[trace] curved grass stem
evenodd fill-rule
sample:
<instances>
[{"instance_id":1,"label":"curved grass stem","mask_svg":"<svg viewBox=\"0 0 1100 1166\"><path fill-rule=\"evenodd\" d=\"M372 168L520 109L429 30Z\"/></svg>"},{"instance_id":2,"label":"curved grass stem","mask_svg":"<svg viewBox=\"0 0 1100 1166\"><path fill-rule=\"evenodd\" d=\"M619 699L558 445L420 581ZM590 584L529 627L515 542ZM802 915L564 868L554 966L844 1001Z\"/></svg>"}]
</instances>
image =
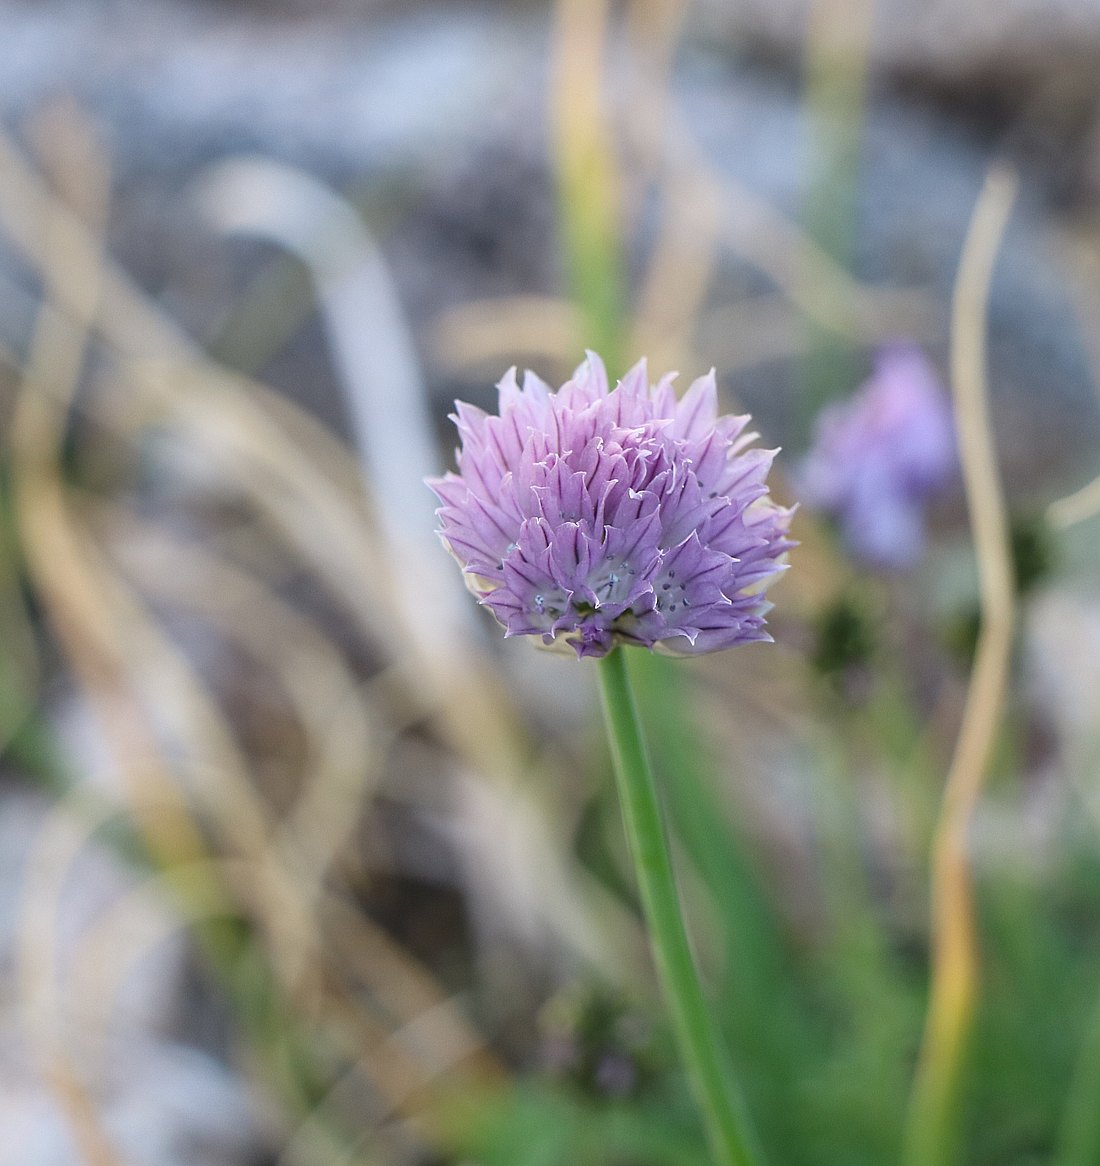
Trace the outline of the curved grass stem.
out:
<instances>
[{"instance_id":1,"label":"curved grass stem","mask_svg":"<svg viewBox=\"0 0 1100 1166\"><path fill-rule=\"evenodd\" d=\"M1016 194L1016 178L1006 170L992 170L976 206L964 248L955 290L952 326L952 383L961 463L972 525L980 582L981 624L961 726L946 784L932 849L932 963L930 999L909 1110L903 1159L906 1166L948 1166L958 1158L958 1115L966 1048L978 993L978 949L968 848L969 830L995 745L1006 692L1015 617L1015 593L1007 521L994 452L987 401L985 343L988 295L995 261Z\"/></svg>"},{"instance_id":2,"label":"curved grass stem","mask_svg":"<svg viewBox=\"0 0 1100 1166\"><path fill-rule=\"evenodd\" d=\"M622 649L616 649L599 662L600 686L622 811L656 967L679 1047L697 1101L703 1113L714 1160L720 1166L764 1166L736 1080L707 1007L687 935L656 786L650 766Z\"/></svg>"}]
</instances>

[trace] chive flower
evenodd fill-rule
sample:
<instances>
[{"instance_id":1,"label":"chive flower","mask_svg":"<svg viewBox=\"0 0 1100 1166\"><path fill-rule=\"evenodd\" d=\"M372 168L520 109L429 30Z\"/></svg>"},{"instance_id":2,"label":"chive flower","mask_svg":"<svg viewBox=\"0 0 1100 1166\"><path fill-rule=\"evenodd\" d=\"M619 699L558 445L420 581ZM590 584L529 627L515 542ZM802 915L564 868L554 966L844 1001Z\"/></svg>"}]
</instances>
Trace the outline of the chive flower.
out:
<instances>
[{"instance_id":1,"label":"chive flower","mask_svg":"<svg viewBox=\"0 0 1100 1166\"><path fill-rule=\"evenodd\" d=\"M643 359L612 389L601 359L592 352L557 392L529 371L520 386L513 367L499 383L499 416L458 401L453 417L461 439L457 471L427 482L441 502L439 535L462 567L468 587L506 629L506 635L536 635L547 646L569 645L579 657L604 657L619 644L639 645L674 655L698 654L765 639L766 587L783 568L792 511L774 504L764 481L776 451L747 448L757 435L745 432L748 416L719 416L714 372L696 380L679 401L672 390L673 373L651 386Z\"/></svg>"},{"instance_id":2,"label":"chive flower","mask_svg":"<svg viewBox=\"0 0 1100 1166\"><path fill-rule=\"evenodd\" d=\"M806 505L835 517L846 549L857 560L880 570L901 570L914 566L924 550L924 512L931 497L948 485L957 474L957 454L950 401L927 357L915 345L893 344L879 351L870 378L848 399L826 407L818 418L813 444L797 476L799 492Z\"/></svg>"}]
</instances>

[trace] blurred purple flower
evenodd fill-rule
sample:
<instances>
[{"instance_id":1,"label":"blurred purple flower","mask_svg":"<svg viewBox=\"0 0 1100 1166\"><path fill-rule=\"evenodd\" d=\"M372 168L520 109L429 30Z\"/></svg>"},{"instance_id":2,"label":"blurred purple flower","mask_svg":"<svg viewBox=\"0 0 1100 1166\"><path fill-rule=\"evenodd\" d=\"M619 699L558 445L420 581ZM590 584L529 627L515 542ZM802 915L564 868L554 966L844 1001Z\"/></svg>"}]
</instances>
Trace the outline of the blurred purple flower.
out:
<instances>
[{"instance_id":1,"label":"blurred purple flower","mask_svg":"<svg viewBox=\"0 0 1100 1166\"><path fill-rule=\"evenodd\" d=\"M743 433L748 417L718 416L714 372L695 381L679 402L672 390L673 373L651 387L643 360L611 391L601 358L590 352L587 360L557 393L530 372L519 387L513 368L499 384L499 417L459 402L455 419L463 444L458 456L459 471L428 481L442 503L440 536L462 566L470 589L512 635L538 635L546 645L564 641L580 656L604 656L618 644L637 644L675 654L697 654L770 637L764 632L765 588L781 569L791 511L771 503L765 480L774 452L744 449L757 435Z\"/></svg>"},{"instance_id":2,"label":"blurred purple flower","mask_svg":"<svg viewBox=\"0 0 1100 1166\"><path fill-rule=\"evenodd\" d=\"M622 1098L628 1096L634 1089L637 1083L638 1075L637 1067L633 1059L625 1052L613 1049L607 1051L599 1058L595 1072L595 1084L605 1094L614 1098Z\"/></svg>"},{"instance_id":3,"label":"blurred purple flower","mask_svg":"<svg viewBox=\"0 0 1100 1166\"><path fill-rule=\"evenodd\" d=\"M884 348L878 355L872 375L850 399L825 408L818 419L814 443L798 474L799 493L807 505L835 516L845 543L852 555L878 568L901 569L914 565L924 549L924 511L927 500L951 481L958 468L951 405L926 356L916 347L899 344Z\"/></svg>"}]
</instances>

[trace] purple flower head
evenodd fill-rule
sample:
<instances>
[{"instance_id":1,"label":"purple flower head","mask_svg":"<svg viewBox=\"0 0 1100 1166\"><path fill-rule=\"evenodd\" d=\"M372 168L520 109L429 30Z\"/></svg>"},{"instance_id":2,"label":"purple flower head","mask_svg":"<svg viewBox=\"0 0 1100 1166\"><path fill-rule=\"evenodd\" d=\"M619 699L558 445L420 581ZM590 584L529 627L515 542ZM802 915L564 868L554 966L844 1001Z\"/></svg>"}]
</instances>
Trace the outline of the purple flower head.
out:
<instances>
[{"instance_id":1,"label":"purple flower head","mask_svg":"<svg viewBox=\"0 0 1100 1166\"><path fill-rule=\"evenodd\" d=\"M672 389L673 373L651 386L642 360L611 390L601 358L592 354L557 392L528 372L521 388L512 369L499 384L499 417L460 402L454 418L462 440L457 472L428 481L440 500L441 538L462 566L470 589L512 635L538 635L546 645L568 643L579 656L604 656L618 644L637 644L675 654L697 654L770 637L764 632L765 587L782 568L791 512L770 502L765 478L775 452L745 449L756 435L743 433L748 417L718 416L714 372L695 381L679 402Z\"/></svg>"},{"instance_id":2,"label":"purple flower head","mask_svg":"<svg viewBox=\"0 0 1100 1166\"><path fill-rule=\"evenodd\" d=\"M798 474L800 493L806 504L836 517L846 546L855 557L880 569L904 569L917 561L924 548L924 507L929 498L952 480L958 467L951 406L925 355L915 347L899 344L882 349L877 358L872 375L850 399L825 408L818 419L814 443Z\"/></svg>"}]
</instances>

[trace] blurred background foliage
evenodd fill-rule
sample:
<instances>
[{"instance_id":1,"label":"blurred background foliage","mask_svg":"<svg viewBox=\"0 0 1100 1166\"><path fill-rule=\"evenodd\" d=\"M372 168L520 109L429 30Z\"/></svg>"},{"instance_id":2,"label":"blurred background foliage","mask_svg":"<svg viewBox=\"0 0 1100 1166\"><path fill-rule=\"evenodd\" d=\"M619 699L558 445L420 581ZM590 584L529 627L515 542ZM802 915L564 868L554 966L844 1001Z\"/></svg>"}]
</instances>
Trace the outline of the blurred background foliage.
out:
<instances>
[{"instance_id":1,"label":"blurred background foliage","mask_svg":"<svg viewBox=\"0 0 1100 1166\"><path fill-rule=\"evenodd\" d=\"M767 445L783 445L774 493L791 503L820 410L858 390L882 344L915 343L955 391L977 367L987 381L996 473L955 480L931 506L926 553L907 570L871 569L807 506L772 623L776 641L689 662L632 660L668 808L699 960L773 1165L870 1166L899 1160L935 963L945 941L931 920L948 772L973 782L952 883L975 907L959 916L978 953L942 1142L917 1160L993 1166L1100 1163L1100 606L1098 602L1096 334L1100 299L1100 13L1091 1L899 0L402 0L1 0L0 67L0 1161L31 1165L655 1166L701 1162L704 1144L656 997L587 668L503 638L468 598L436 539L424 476L451 462L447 409L455 396L491 406L493 382L514 362L560 382L592 346L620 373L641 354L690 378L716 365L726 409L750 409ZM988 297L952 299L964 241L983 234L997 259ZM974 209L994 162L1019 177L1003 237ZM959 760L984 653L994 691L978 765ZM1002 538L975 556L975 495L1001 501ZM997 619L985 585L1001 553L1016 582ZM990 435L977 423L958 433L964 455ZM989 347L968 365L965 342L983 335Z\"/></svg>"}]
</instances>

